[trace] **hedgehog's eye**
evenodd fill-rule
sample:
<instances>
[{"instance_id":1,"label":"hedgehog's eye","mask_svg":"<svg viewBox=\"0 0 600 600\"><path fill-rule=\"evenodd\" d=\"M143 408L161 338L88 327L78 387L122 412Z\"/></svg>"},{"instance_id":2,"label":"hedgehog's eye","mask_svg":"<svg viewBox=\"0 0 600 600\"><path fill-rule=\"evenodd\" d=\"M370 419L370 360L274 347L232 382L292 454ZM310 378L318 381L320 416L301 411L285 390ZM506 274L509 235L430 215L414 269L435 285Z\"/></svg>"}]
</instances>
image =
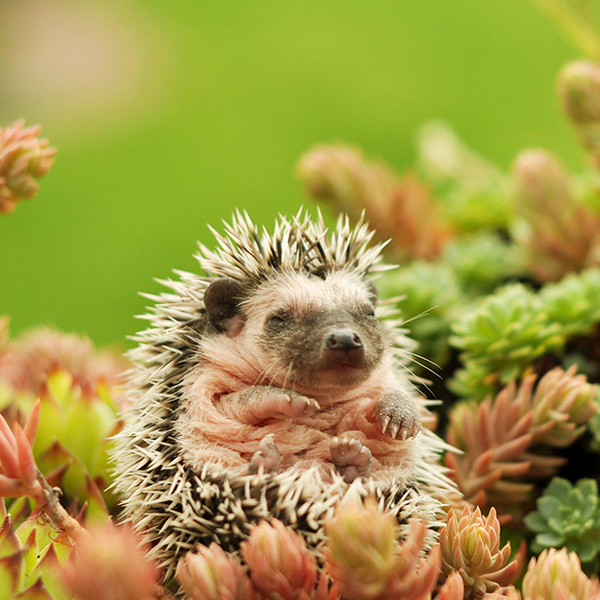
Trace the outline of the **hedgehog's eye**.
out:
<instances>
[{"instance_id":1,"label":"hedgehog's eye","mask_svg":"<svg viewBox=\"0 0 600 600\"><path fill-rule=\"evenodd\" d=\"M277 312L270 316L267 322L269 327L278 329L286 325L291 319L291 314L287 311L283 310Z\"/></svg>"}]
</instances>

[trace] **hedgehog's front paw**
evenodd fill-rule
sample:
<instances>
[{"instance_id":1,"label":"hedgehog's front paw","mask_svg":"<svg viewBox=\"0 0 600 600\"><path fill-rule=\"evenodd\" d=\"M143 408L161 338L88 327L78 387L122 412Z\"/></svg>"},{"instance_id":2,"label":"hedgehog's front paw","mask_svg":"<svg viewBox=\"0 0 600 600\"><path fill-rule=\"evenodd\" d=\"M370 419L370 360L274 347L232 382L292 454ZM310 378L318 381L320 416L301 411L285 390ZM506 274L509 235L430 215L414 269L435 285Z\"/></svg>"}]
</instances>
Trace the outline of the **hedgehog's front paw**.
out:
<instances>
[{"instance_id":1,"label":"hedgehog's front paw","mask_svg":"<svg viewBox=\"0 0 600 600\"><path fill-rule=\"evenodd\" d=\"M379 424L383 433L394 439L404 440L415 437L419 433L421 426L420 418L415 406L411 399L406 395L401 392L392 392L382 397L374 406L372 416Z\"/></svg>"},{"instance_id":2,"label":"hedgehog's front paw","mask_svg":"<svg viewBox=\"0 0 600 600\"><path fill-rule=\"evenodd\" d=\"M310 398L291 390L280 390L280 392L274 395L271 400L274 404L274 411L286 416L294 418L309 417L313 416L320 408L316 400Z\"/></svg>"},{"instance_id":3,"label":"hedgehog's front paw","mask_svg":"<svg viewBox=\"0 0 600 600\"><path fill-rule=\"evenodd\" d=\"M330 448L332 461L337 470L347 483L352 483L357 477L368 478L371 473L372 454L370 450L357 439L343 437L341 438L335 437L332 441Z\"/></svg>"},{"instance_id":4,"label":"hedgehog's front paw","mask_svg":"<svg viewBox=\"0 0 600 600\"><path fill-rule=\"evenodd\" d=\"M259 472L260 468L266 473L277 473L279 469L280 459L280 454L278 449L273 440L274 436L273 434L268 434L260 442L257 450L253 455L250 462L248 470L248 474L255 474Z\"/></svg>"}]
</instances>

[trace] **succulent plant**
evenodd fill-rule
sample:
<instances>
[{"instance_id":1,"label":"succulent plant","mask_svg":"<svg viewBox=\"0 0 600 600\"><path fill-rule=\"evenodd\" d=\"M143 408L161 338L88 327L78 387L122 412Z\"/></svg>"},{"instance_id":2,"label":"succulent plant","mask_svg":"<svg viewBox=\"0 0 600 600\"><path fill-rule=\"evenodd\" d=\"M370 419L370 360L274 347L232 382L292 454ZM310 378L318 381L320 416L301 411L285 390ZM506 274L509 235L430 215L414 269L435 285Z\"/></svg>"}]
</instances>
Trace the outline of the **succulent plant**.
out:
<instances>
[{"instance_id":1,"label":"succulent plant","mask_svg":"<svg viewBox=\"0 0 600 600\"><path fill-rule=\"evenodd\" d=\"M5 516L0 528L0 598L10 600L14 598L37 600L53 600L67 597L60 577L61 570L71 556L73 545L72 539L63 534L58 535L54 528L40 520L40 513L35 513L16 529L9 516Z\"/></svg>"},{"instance_id":2,"label":"succulent plant","mask_svg":"<svg viewBox=\"0 0 600 600\"><path fill-rule=\"evenodd\" d=\"M525 225L517 239L523 245L527 255L527 263L532 274L539 281L557 281L569 272L578 272L587 267L597 264L600 239L600 217L584 204L573 197L570 176L555 157L543 150L529 150L523 152L516 158L513 168L516 189L515 196L516 210L524 217Z\"/></svg>"},{"instance_id":3,"label":"succulent plant","mask_svg":"<svg viewBox=\"0 0 600 600\"><path fill-rule=\"evenodd\" d=\"M539 292L547 318L551 322L560 324L561 330L567 338L590 333L600 321L600 307L597 300L600 295L600 268L590 268L576 274L572 273L567 275L559 282L547 285Z\"/></svg>"},{"instance_id":4,"label":"succulent plant","mask_svg":"<svg viewBox=\"0 0 600 600\"><path fill-rule=\"evenodd\" d=\"M533 416L527 406L527 395L512 382L494 399L488 397L482 404L461 402L451 411L447 437L448 442L460 450L461 454L450 452L446 454L446 464L452 477L467 501L485 508L496 506L502 515L514 513L521 505L528 503L533 492L533 485L523 477L530 468L530 463L524 455L531 443L532 437L530 430Z\"/></svg>"},{"instance_id":5,"label":"succulent plant","mask_svg":"<svg viewBox=\"0 0 600 600\"><path fill-rule=\"evenodd\" d=\"M156 597L160 572L155 563L148 558L139 536L126 526L117 527L109 523L105 527L96 526L90 527L86 534L77 539L75 559L69 562L61 573L62 582L68 592L73 595L74 600L95 600L99 599L122 600L150 600Z\"/></svg>"},{"instance_id":6,"label":"succulent plant","mask_svg":"<svg viewBox=\"0 0 600 600\"><path fill-rule=\"evenodd\" d=\"M580 60L567 64L560 72L558 78L558 93L562 109L575 129L582 145L587 151L591 153L594 165L599 166L598 157L600 149L600 135L599 131L600 117L600 65L588 60Z\"/></svg>"},{"instance_id":7,"label":"succulent plant","mask_svg":"<svg viewBox=\"0 0 600 600\"><path fill-rule=\"evenodd\" d=\"M461 350L461 358L465 367L457 371L450 385L454 392L465 398L481 399L501 386L517 379L534 360L544 354L561 348L564 344L564 336L558 324L549 322L540 298L521 284L513 284L504 287L494 294L483 299L475 309L453 324L454 335L450 339L451 344Z\"/></svg>"},{"instance_id":8,"label":"succulent plant","mask_svg":"<svg viewBox=\"0 0 600 600\"><path fill-rule=\"evenodd\" d=\"M256 592L248 575L239 561L214 543L208 547L199 545L196 551L188 553L178 564L176 575L178 580L191 600L254 600Z\"/></svg>"},{"instance_id":9,"label":"succulent plant","mask_svg":"<svg viewBox=\"0 0 600 600\"><path fill-rule=\"evenodd\" d=\"M121 358L109 353L97 353L89 340L41 328L5 345L0 352L0 407L9 425L23 424L36 399L40 400L41 416L33 449L36 463L45 475L52 474L52 485L59 485L70 500L79 501L80 506L87 500L91 509L104 501L112 509L117 500L112 491L105 491L112 479L108 456L112 443L111 436L118 431L122 423L118 417L119 407L115 390L126 364Z\"/></svg>"},{"instance_id":10,"label":"succulent plant","mask_svg":"<svg viewBox=\"0 0 600 600\"><path fill-rule=\"evenodd\" d=\"M341 506L327 526L328 542L324 551L327 569L343 598L350 600L388 600L395 599L428 600L439 575L439 549L437 545L424 557L425 526L421 521L412 520L407 538L398 544L395 519L392 515L384 513L377 505L372 504L365 506Z\"/></svg>"},{"instance_id":11,"label":"succulent plant","mask_svg":"<svg viewBox=\"0 0 600 600\"><path fill-rule=\"evenodd\" d=\"M335 211L345 212L356 218L363 210L381 240L393 239L396 252L406 257L432 259L438 257L451 235L450 229L443 222L438 208L433 200L429 188L412 175L401 177L382 161L368 161L359 148L339 145L317 145L300 158L297 168L297 174L311 197L328 202Z\"/></svg>"},{"instance_id":12,"label":"succulent plant","mask_svg":"<svg viewBox=\"0 0 600 600\"><path fill-rule=\"evenodd\" d=\"M468 147L447 124L440 122L430 122L422 126L417 135L417 166L427 182L439 192L441 208L446 221L456 230L463 233L475 232L485 230L506 230L513 216L506 176L500 168Z\"/></svg>"},{"instance_id":13,"label":"succulent plant","mask_svg":"<svg viewBox=\"0 0 600 600\"><path fill-rule=\"evenodd\" d=\"M463 579L466 599L481 598L486 592L494 592L501 586L508 586L515 581L521 569L522 558L520 554L515 560L509 562L511 551L509 543L500 548L500 525L493 507L487 517L483 517L478 507L472 512L466 504L460 517L451 508L449 512L446 525L440 531L440 544L442 560L442 574L448 576L457 571Z\"/></svg>"},{"instance_id":14,"label":"succulent plant","mask_svg":"<svg viewBox=\"0 0 600 600\"><path fill-rule=\"evenodd\" d=\"M591 479L581 479L574 485L567 480L556 476L537 501L537 510L529 514L525 519L525 524L536 534L532 544L533 552L539 552L546 548L559 548L564 547L570 552L575 552L583 564L592 567L596 565L600 548L600 500L598 496L598 483Z\"/></svg>"},{"instance_id":15,"label":"succulent plant","mask_svg":"<svg viewBox=\"0 0 600 600\"><path fill-rule=\"evenodd\" d=\"M574 367L566 371L556 367L539 379L536 375L527 376L518 387L513 381L495 397L489 396L482 403L460 402L451 410L447 441L460 450L462 454L448 453L445 460L452 477L467 500L484 508L495 507L504 518L510 515L518 517L529 504L535 491L534 481L554 476L567 459L549 452L548 448L562 448L574 442L585 431L583 426L596 412L596 386L589 384L584 376L577 375Z\"/></svg>"},{"instance_id":16,"label":"succulent plant","mask_svg":"<svg viewBox=\"0 0 600 600\"><path fill-rule=\"evenodd\" d=\"M55 148L48 147L48 140L38 138L41 129L39 125L23 129L24 121L17 121L7 127L0 127L0 214L10 212L14 210L19 201L32 198L37 194L39 186L37 180L45 175L49 170L54 162Z\"/></svg>"},{"instance_id":17,"label":"succulent plant","mask_svg":"<svg viewBox=\"0 0 600 600\"><path fill-rule=\"evenodd\" d=\"M576 367L574 366L566 371L557 368L547 373L539 382L530 403L533 413L532 431L534 444L543 444L559 448L571 445L583 432L590 419L595 415L598 409L595 399L598 390L598 386L590 384L584 375L576 375Z\"/></svg>"},{"instance_id":18,"label":"succulent plant","mask_svg":"<svg viewBox=\"0 0 600 600\"><path fill-rule=\"evenodd\" d=\"M308 549L303 537L277 520L270 523L262 523L253 529L247 542L243 543L241 550L243 558L250 571L252 581L256 590L267 600L325 600L328 595L328 583L323 573L318 577L316 557Z\"/></svg>"},{"instance_id":19,"label":"succulent plant","mask_svg":"<svg viewBox=\"0 0 600 600\"><path fill-rule=\"evenodd\" d=\"M531 559L522 583L522 590L523 600L594 600L600 597L600 585L597 578L589 579L582 570L581 565L576 553L568 553L566 548L559 550L553 549L543 550L539 557Z\"/></svg>"},{"instance_id":20,"label":"succulent plant","mask_svg":"<svg viewBox=\"0 0 600 600\"><path fill-rule=\"evenodd\" d=\"M441 366L448 361L450 354L448 341L452 311L459 301L461 292L455 277L450 269L444 265L423 261L414 261L408 265L389 272L377 281L379 291L384 298L397 298L396 304L410 337L418 342L418 354Z\"/></svg>"},{"instance_id":21,"label":"succulent plant","mask_svg":"<svg viewBox=\"0 0 600 600\"><path fill-rule=\"evenodd\" d=\"M488 231L482 231L477 233L455 239L446 248L443 259L460 283L460 288L470 296L475 297L492 291L500 285L524 273L523 259L520 250L513 244L507 243L496 233Z\"/></svg>"}]
</instances>

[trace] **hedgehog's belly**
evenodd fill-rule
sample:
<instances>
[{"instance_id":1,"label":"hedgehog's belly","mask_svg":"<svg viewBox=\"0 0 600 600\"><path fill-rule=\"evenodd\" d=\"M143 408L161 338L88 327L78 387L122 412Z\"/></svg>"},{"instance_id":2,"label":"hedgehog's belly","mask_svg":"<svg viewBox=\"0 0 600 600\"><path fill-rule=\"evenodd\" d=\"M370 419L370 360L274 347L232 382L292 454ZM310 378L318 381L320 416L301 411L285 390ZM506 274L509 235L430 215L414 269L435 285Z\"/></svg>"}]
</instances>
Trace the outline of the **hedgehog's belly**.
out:
<instances>
[{"instance_id":1,"label":"hedgehog's belly","mask_svg":"<svg viewBox=\"0 0 600 600\"><path fill-rule=\"evenodd\" d=\"M388 438L382 434L374 424L365 419L354 420L346 423L337 423L326 430L322 430L323 422L318 423L320 428L311 426L309 418L301 424L291 419L267 421L260 426L243 425L243 429L235 438L225 439L220 436L216 437L205 431L206 438L201 455L197 454L192 465L197 471L206 463L215 463L237 475L246 475L253 455L262 439L271 434L281 456L280 473L291 468L306 469L314 466L318 467L324 480L329 480L334 469L331 457L331 444L335 437L347 436L358 440L370 449L373 457L372 470L372 478L377 481L380 470L382 478L389 479L390 471L401 470L410 461L412 440L402 442ZM362 425L363 429L346 429L349 424L356 426Z\"/></svg>"}]
</instances>

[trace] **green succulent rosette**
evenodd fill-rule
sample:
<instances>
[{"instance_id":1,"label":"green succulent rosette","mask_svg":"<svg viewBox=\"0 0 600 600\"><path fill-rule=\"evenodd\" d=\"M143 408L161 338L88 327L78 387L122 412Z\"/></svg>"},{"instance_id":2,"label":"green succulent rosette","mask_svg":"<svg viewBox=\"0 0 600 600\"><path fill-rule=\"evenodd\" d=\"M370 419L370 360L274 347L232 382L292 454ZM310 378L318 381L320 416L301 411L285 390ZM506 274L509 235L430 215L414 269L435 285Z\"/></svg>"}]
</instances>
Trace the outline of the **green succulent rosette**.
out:
<instances>
[{"instance_id":1,"label":"green succulent rosette","mask_svg":"<svg viewBox=\"0 0 600 600\"><path fill-rule=\"evenodd\" d=\"M458 395L465 398L483 399L487 395L495 392L497 388L517 379L536 359L545 354L563 347L565 339L559 323L550 323L540 298L522 284L511 284L501 289L496 293L483 299L473 311L463 313L462 317L453 324L450 343L461 351L461 357L464 367L457 371L449 386Z\"/></svg>"},{"instance_id":2,"label":"green succulent rosette","mask_svg":"<svg viewBox=\"0 0 600 600\"><path fill-rule=\"evenodd\" d=\"M442 264L423 261L414 261L409 265L386 273L377 283L382 297L393 298L410 337L418 342L418 353L439 366L443 366L448 360L450 353L448 342L452 314L461 297L461 291L455 276L449 268Z\"/></svg>"},{"instance_id":3,"label":"green succulent rosette","mask_svg":"<svg viewBox=\"0 0 600 600\"><path fill-rule=\"evenodd\" d=\"M581 479L574 485L567 480L556 476L537 501L537 510L525 516L525 525L536 534L530 548L537 553L547 548L559 548L564 547L570 552L575 552L586 569L595 569L600 551L600 500L598 496L598 483L591 479Z\"/></svg>"}]
</instances>

